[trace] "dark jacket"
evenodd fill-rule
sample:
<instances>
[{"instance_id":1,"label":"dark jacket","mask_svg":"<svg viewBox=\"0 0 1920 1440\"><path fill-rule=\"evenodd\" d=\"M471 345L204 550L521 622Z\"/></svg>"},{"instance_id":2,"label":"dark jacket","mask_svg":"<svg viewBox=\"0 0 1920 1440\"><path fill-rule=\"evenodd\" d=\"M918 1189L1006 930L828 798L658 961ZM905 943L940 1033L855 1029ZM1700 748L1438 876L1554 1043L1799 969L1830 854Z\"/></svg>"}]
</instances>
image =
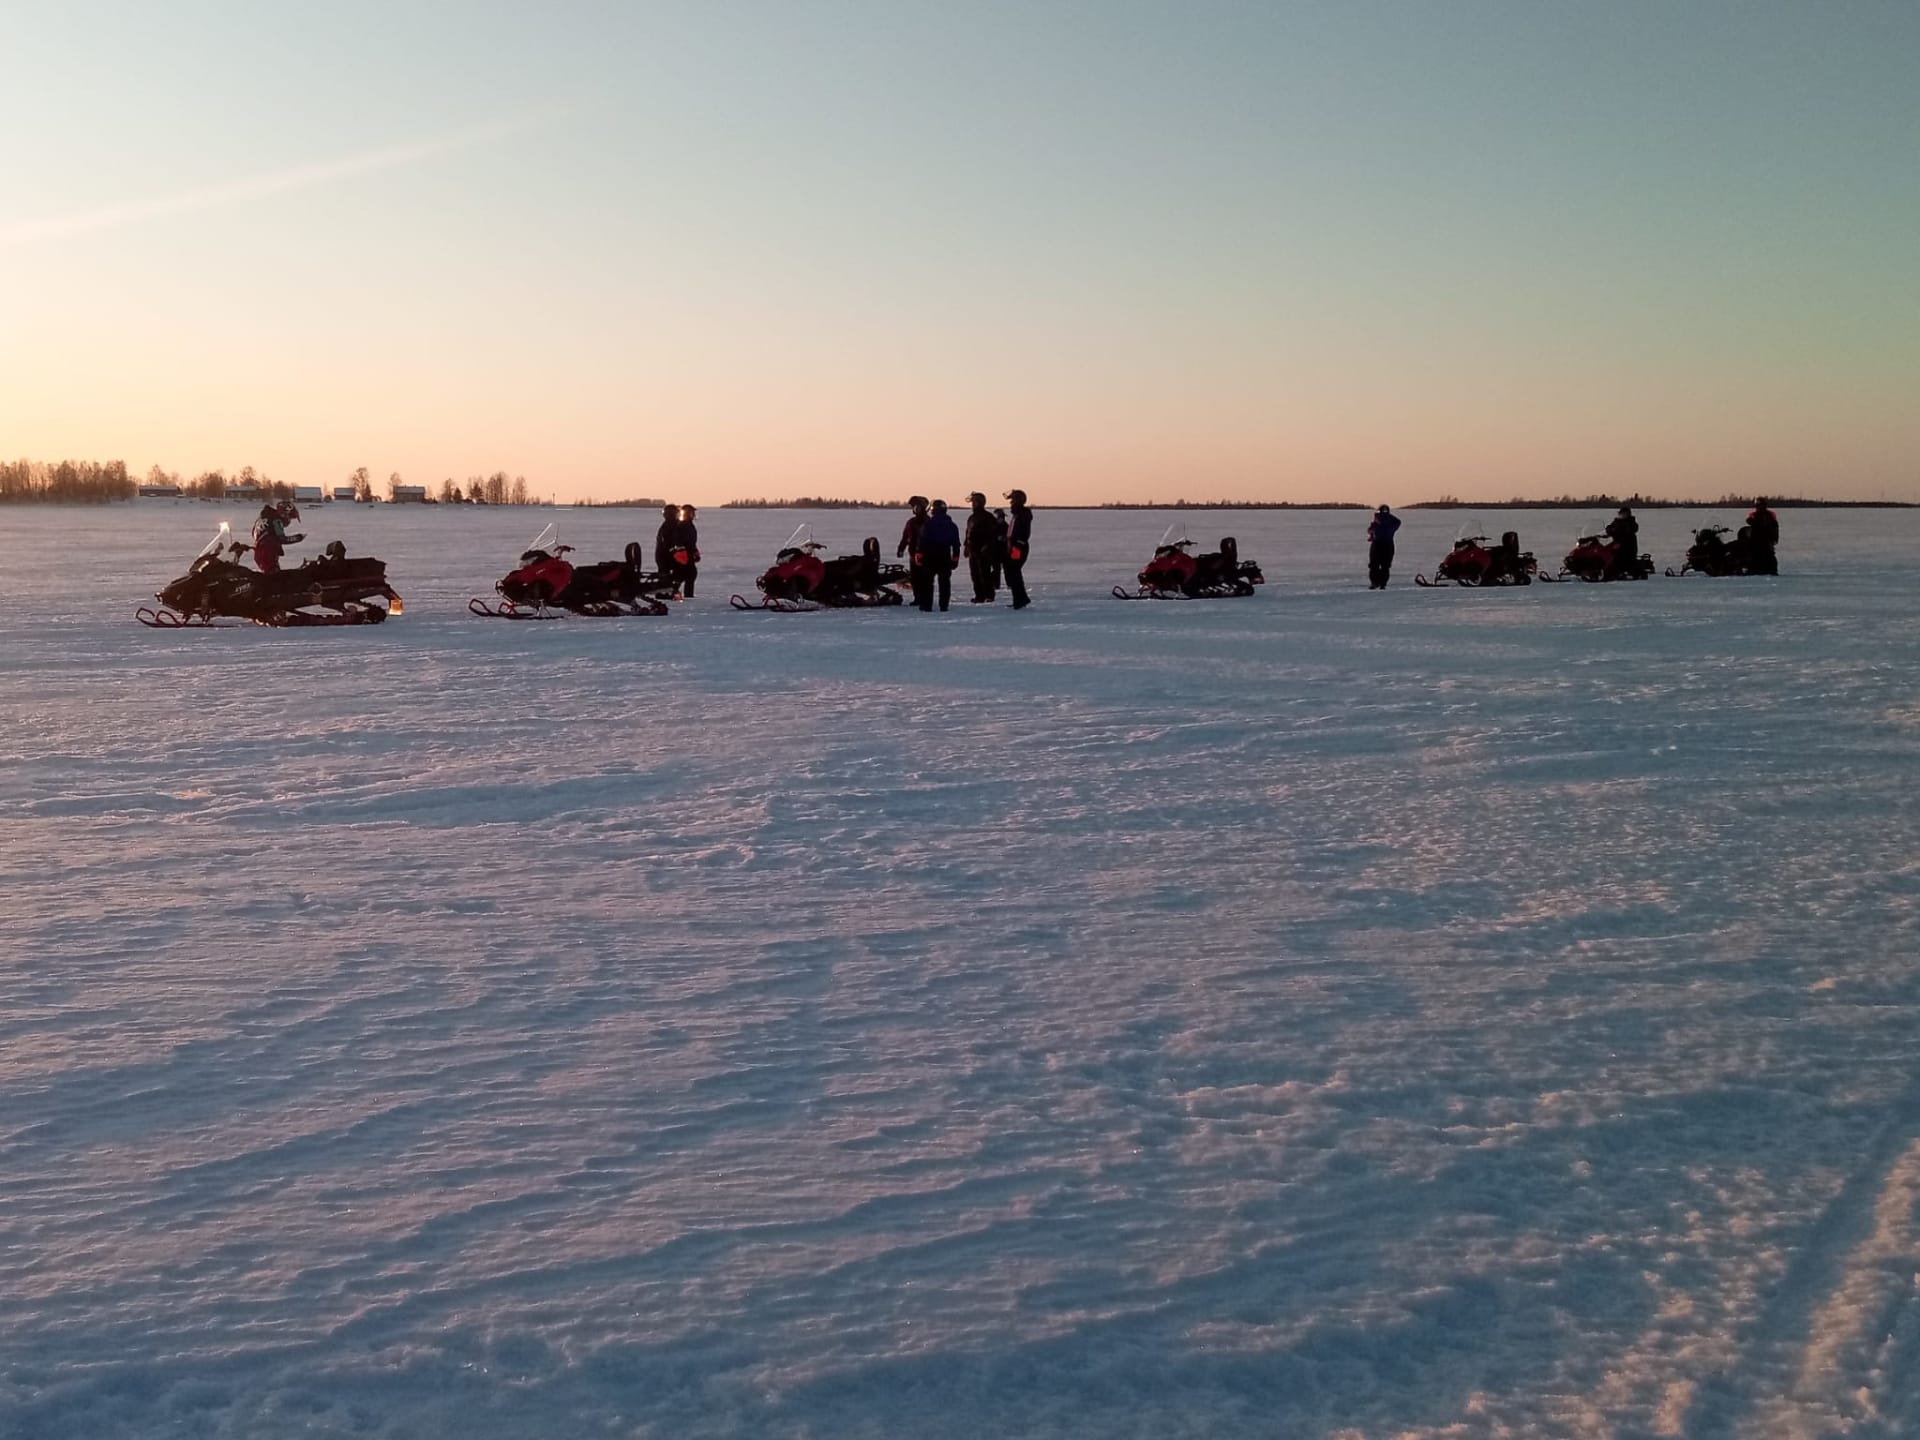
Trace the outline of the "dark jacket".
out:
<instances>
[{"instance_id":1,"label":"dark jacket","mask_svg":"<svg viewBox=\"0 0 1920 1440\"><path fill-rule=\"evenodd\" d=\"M989 510L970 511L966 522L965 535L965 550L970 557L980 560L997 560L1004 537L1002 524Z\"/></svg>"},{"instance_id":2,"label":"dark jacket","mask_svg":"<svg viewBox=\"0 0 1920 1440\"><path fill-rule=\"evenodd\" d=\"M914 554L920 547L920 539L923 528L929 517L917 514L910 514L904 526L899 543L896 549L896 556Z\"/></svg>"},{"instance_id":3,"label":"dark jacket","mask_svg":"<svg viewBox=\"0 0 1920 1440\"><path fill-rule=\"evenodd\" d=\"M1747 516L1747 525L1753 541L1770 549L1777 546L1779 539L1779 526L1777 517L1773 511L1764 507L1758 507Z\"/></svg>"},{"instance_id":4,"label":"dark jacket","mask_svg":"<svg viewBox=\"0 0 1920 1440\"><path fill-rule=\"evenodd\" d=\"M1376 514L1369 526L1367 535L1370 545L1391 547L1394 542L1394 537L1402 522L1398 517L1389 513L1384 515Z\"/></svg>"},{"instance_id":5,"label":"dark jacket","mask_svg":"<svg viewBox=\"0 0 1920 1440\"><path fill-rule=\"evenodd\" d=\"M1030 548L1030 538L1032 522L1032 512L1029 506L1015 504L1011 509L1010 525L1007 540L1008 546L1020 546L1022 560Z\"/></svg>"},{"instance_id":6,"label":"dark jacket","mask_svg":"<svg viewBox=\"0 0 1920 1440\"><path fill-rule=\"evenodd\" d=\"M656 569L664 571L671 566L671 553L676 546L681 521L675 518L663 520L656 534L654 553Z\"/></svg>"},{"instance_id":7,"label":"dark jacket","mask_svg":"<svg viewBox=\"0 0 1920 1440\"><path fill-rule=\"evenodd\" d=\"M1629 558L1638 558L1638 521L1630 515L1617 515L1606 527L1605 532L1618 545L1623 556Z\"/></svg>"},{"instance_id":8,"label":"dark jacket","mask_svg":"<svg viewBox=\"0 0 1920 1440\"><path fill-rule=\"evenodd\" d=\"M960 533L951 516L937 511L929 517L920 532L920 550L928 567L950 569L957 560L961 542Z\"/></svg>"}]
</instances>

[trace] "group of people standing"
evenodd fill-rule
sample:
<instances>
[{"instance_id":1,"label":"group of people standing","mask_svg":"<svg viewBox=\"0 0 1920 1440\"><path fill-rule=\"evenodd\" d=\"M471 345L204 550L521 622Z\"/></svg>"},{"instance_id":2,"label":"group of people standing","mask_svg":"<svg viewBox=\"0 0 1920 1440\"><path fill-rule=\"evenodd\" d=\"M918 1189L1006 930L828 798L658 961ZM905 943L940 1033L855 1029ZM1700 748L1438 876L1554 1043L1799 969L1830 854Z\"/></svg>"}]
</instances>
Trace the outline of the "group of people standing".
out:
<instances>
[{"instance_id":1,"label":"group of people standing","mask_svg":"<svg viewBox=\"0 0 1920 1440\"><path fill-rule=\"evenodd\" d=\"M1015 489L1005 494L1011 511L987 508L987 497L981 492L972 493L964 533L955 523L944 500L913 496L895 556L907 558L915 603L922 611L941 610L949 610L953 575L963 557L968 564L974 604L994 604L1003 577L1012 598L1012 609L1025 609L1030 603L1022 574L1030 542L1032 518L1025 491Z\"/></svg>"}]
</instances>

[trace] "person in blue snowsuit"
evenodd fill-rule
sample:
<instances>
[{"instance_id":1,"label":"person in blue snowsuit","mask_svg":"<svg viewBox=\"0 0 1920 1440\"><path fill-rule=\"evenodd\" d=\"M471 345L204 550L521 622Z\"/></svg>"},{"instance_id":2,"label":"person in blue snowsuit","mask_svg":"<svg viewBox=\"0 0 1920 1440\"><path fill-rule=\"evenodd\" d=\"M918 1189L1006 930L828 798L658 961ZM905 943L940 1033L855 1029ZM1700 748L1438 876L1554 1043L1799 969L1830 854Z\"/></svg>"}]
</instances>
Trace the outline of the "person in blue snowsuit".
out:
<instances>
[{"instance_id":1,"label":"person in blue snowsuit","mask_svg":"<svg viewBox=\"0 0 1920 1440\"><path fill-rule=\"evenodd\" d=\"M1387 587L1395 553L1394 537L1402 522L1384 504L1379 507L1368 528L1369 555L1368 560L1370 589L1383 589Z\"/></svg>"},{"instance_id":2,"label":"person in blue snowsuit","mask_svg":"<svg viewBox=\"0 0 1920 1440\"><path fill-rule=\"evenodd\" d=\"M919 551L922 563L932 582L915 598L922 611L930 611L933 591L937 585L938 605L941 612L949 609L951 593L951 577L961 554L961 535L941 498L932 501L932 510L919 534Z\"/></svg>"}]
</instances>

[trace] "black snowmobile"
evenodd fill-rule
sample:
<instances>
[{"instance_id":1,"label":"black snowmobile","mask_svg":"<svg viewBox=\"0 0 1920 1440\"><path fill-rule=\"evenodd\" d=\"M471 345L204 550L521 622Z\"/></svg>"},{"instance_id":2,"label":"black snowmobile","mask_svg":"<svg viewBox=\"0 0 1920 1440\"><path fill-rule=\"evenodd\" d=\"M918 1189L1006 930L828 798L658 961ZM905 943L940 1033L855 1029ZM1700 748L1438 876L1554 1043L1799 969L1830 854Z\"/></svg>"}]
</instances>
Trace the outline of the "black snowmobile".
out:
<instances>
[{"instance_id":1,"label":"black snowmobile","mask_svg":"<svg viewBox=\"0 0 1920 1440\"><path fill-rule=\"evenodd\" d=\"M1708 526L1698 530L1680 568L1667 568L1666 574L1672 578L1694 573L1715 577L1742 576L1767 573L1756 564L1756 553L1747 527L1742 526L1733 540L1727 540L1728 526Z\"/></svg>"},{"instance_id":2,"label":"black snowmobile","mask_svg":"<svg viewBox=\"0 0 1920 1440\"><path fill-rule=\"evenodd\" d=\"M232 539L230 526L223 522L217 535L197 556L186 573L157 593L158 607L140 607L134 617L151 628L205 627L224 619L275 627L335 626L379 623L404 612L401 597L387 584L385 563L375 558L348 558L340 541L329 544L321 556L290 570L263 572L237 563L250 547Z\"/></svg>"}]
</instances>

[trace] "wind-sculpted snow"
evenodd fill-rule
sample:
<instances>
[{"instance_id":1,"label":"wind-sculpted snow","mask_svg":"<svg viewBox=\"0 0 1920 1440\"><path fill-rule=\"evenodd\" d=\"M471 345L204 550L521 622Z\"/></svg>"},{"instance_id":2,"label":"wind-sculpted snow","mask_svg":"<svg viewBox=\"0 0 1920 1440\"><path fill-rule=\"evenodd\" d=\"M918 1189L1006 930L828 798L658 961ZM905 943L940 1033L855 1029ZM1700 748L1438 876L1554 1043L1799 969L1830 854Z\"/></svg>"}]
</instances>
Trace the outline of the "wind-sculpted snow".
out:
<instances>
[{"instance_id":1,"label":"wind-sculpted snow","mask_svg":"<svg viewBox=\"0 0 1920 1440\"><path fill-rule=\"evenodd\" d=\"M11 942L0 955L0 1436L366 1436L1898 1436L1920 1420L1920 676L1910 514L1788 513L1780 579L1417 592L1405 580L1444 553L1458 517L1410 514L1393 590L1364 589L1363 514L1188 516L1200 538L1230 528L1270 581L1252 600L1117 604L1165 517L1039 513L1032 609L743 616L727 610L797 517L704 514L701 597L666 618L511 624L466 615L546 515L326 509L303 528L385 558L407 614L359 630L151 632L128 617L212 532L214 506L0 515L0 878ZM607 510L558 518L587 557L651 535L651 515ZM808 516L835 546L895 533L896 516ZM1487 517L1553 555L1580 517ZM1653 513L1642 535L1664 564L1703 516Z\"/></svg>"}]
</instances>

